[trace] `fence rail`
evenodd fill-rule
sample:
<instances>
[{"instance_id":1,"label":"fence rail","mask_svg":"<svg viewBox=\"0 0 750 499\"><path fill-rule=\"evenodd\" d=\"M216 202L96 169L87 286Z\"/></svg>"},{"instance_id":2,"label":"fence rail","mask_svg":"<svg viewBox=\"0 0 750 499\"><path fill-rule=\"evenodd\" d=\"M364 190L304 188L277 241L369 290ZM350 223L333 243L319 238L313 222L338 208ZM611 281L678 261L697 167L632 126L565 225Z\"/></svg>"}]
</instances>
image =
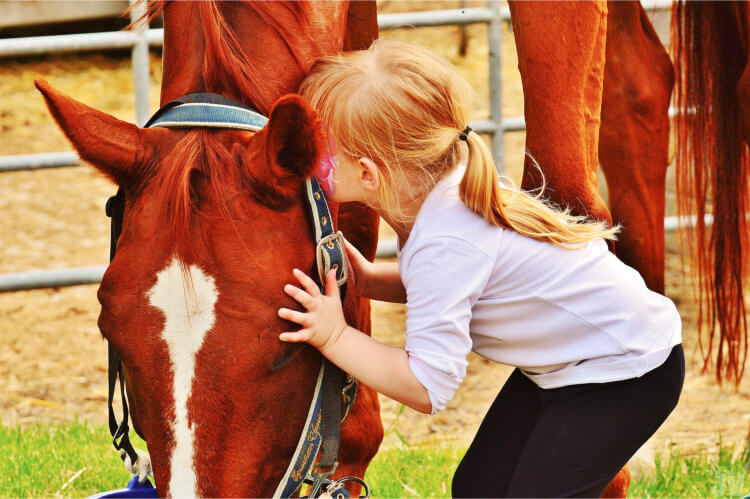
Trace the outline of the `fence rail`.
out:
<instances>
[{"instance_id":1,"label":"fence rail","mask_svg":"<svg viewBox=\"0 0 750 499\"><path fill-rule=\"evenodd\" d=\"M140 126L148 120L148 93L149 73L148 46L162 46L164 34L163 28L147 29L142 26L139 30L82 34L32 37L0 40L0 57L13 57L65 52L131 48L135 84L136 120ZM490 88L500 84L500 37L499 22L510 19L509 11L497 2L490 1L487 8L471 8L377 15L379 29L388 29L400 27L422 27L487 23L490 40L490 56L489 60ZM67 151L40 155L21 155L0 157L0 172L75 166L80 164L77 157ZM500 91L491 97L489 120L472 121L471 126L476 130L493 136L493 152L498 160L498 164L502 164L502 134L497 132L504 129L500 115ZM140 16L145 5L138 3L131 13L133 21ZM518 126L518 116L509 123Z\"/></svg>"},{"instance_id":2,"label":"fence rail","mask_svg":"<svg viewBox=\"0 0 750 499\"><path fill-rule=\"evenodd\" d=\"M499 166L503 163L503 133L526 130L523 116L501 117L501 34L501 22L510 20L510 9L496 0L489 0L486 7L388 14L378 14L378 24L380 29L453 25L486 24L488 31L489 119L472 121L470 125L478 132L491 135L493 154ZM0 39L0 58L27 56L55 53L119 49L131 49L135 95L136 123L143 126L149 116L149 82L150 76L148 46L162 46L164 34L163 29L152 29L142 25L139 29L128 31ZM66 286L99 282L106 266L0 274L0 292ZM77 154L70 151L48 153L0 156L0 173L4 172L75 166L80 164ZM395 241L383 241L378 244L378 256L395 256ZM664 9L672 4L667 0L645 0L641 2L647 10ZM685 223L675 217L665 217L665 230L675 230ZM147 7L140 1L131 11L131 21L139 18Z\"/></svg>"}]
</instances>

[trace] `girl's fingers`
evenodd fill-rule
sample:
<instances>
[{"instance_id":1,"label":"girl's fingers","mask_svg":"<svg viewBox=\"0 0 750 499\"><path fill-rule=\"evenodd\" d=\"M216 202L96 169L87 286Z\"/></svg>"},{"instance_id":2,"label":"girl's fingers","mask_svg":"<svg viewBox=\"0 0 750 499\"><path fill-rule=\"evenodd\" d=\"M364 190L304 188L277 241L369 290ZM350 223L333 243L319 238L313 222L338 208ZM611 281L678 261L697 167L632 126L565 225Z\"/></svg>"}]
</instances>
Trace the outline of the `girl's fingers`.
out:
<instances>
[{"instance_id":1,"label":"girl's fingers","mask_svg":"<svg viewBox=\"0 0 750 499\"><path fill-rule=\"evenodd\" d=\"M282 318L294 322L303 326L309 326L308 318L307 314L285 308L280 308L278 311L278 315Z\"/></svg>"},{"instance_id":2,"label":"girl's fingers","mask_svg":"<svg viewBox=\"0 0 750 499\"><path fill-rule=\"evenodd\" d=\"M305 290L313 297L316 297L321 295L320 291L317 284L308 276L303 272L297 269L293 269L293 273L302 285Z\"/></svg>"},{"instance_id":3,"label":"girl's fingers","mask_svg":"<svg viewBox=\"0 0 750 499\"><path fill-rule=\"evenodd\" d=\"M297 287L290 284L286 284L284 288L285 293L286 293L297 301L307 309L310 310L315 303L311 296L307 293L301 289Z\"/></svg>"},{"instance_id":4,"label":"girl's fingers","mask_svg":"<svg viewBox=\"0 0 750 499\"><path fill-rule=\"evenodd\" d=\"M279 335L279 340L287 342L304 342L309 340L312 336L312 330L306 328L296 332L284 332Z\"/></svg>"},{"instance_id":5,"label":"girl's fingers","mask_svg":"<svg viewBox=\"0 0 750 499\"><path fill-rule=\"evenodd\" d=\"M334 297L338 296L338 286L336 280L336 269L331 269L326 275L326 282L325 287L326 295L330 297Z\"/></svg>"}]
</instances>

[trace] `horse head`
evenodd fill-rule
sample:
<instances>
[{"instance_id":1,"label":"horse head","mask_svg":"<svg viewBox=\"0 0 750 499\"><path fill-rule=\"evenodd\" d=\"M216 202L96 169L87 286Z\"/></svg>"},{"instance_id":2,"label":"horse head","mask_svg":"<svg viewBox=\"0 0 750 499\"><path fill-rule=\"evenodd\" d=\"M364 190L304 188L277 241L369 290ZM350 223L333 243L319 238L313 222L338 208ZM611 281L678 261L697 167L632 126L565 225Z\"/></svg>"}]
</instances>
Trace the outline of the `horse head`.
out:
<instances>
[{"instance_id":1,"label":"horse head","mask_svg":"<svg viewBox=\"0 0 750 499\"><path fill-rule=\"evenodd\" d=\"M283 292L283 285L291 281L293 268L314 272L314 244L303 202L305 180L316 167L325 139L315 112L298 95L285 95L271 107L268 124L258 132L231 130L139 128L66 97L41 80L36 82L53 116L80 155L124 190L126 201L123 224L114 258L104 276L97 294L102 307L98 327L122 358L136 430L147 442L159 495L270 496L287 466L302 430L321 356L307 345L279 342L277 334L294 326L276 316L279 306L296 306ZM357 301L352 292L344 305L349 322L356 325Z\"/></svg>"}]
</instances>

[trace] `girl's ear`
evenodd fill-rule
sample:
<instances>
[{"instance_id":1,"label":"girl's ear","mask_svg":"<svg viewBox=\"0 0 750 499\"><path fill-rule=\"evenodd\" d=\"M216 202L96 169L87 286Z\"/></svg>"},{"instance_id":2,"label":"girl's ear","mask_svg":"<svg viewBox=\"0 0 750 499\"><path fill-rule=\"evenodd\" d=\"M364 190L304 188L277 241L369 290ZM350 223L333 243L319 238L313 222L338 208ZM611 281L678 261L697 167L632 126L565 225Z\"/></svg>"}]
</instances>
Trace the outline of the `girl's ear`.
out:
<instances>
[{"instance_id":1,"label":"girl's ear","mask_svg":"<svg viewBox=\"0 0 750 499\"><path fill-rule=\"evenodd\" d=\"M368 158L363 157L358 160L357 164L360 168L359 175L359 179L362 185L363 190L369 193L375 193L379 189L381 180L380 175L380 171L376 163L372 160Z\"/></svg>"},{"instance_id":2,"label":"girl's ear","mask_svg":"<svg viewBox=\"0 0 750 499\"><path fill-rule=\"evenodd\" d=\"M92 164L119 185L124 186L140 178L138 168L144 150L144 144L151 135L159 135L160 131L148 129L142 130L133 124L125 122L83 104L65 95L51 87L45 80L37 79L35 83L36 88L42 93L50 112L57 123L78 153L81 159Z\"/></svg>"}]
</instances>

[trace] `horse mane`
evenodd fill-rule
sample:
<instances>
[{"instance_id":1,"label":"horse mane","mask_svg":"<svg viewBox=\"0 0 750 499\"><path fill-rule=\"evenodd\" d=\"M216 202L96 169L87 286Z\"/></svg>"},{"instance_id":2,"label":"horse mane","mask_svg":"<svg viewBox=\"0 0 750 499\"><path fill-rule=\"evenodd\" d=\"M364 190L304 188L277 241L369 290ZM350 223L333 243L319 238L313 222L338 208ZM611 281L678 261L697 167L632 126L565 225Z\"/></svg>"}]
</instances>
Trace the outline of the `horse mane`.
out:
<instances>
[{"instance_id":1,"label":"horse mane","mask_svg":"<svg viewBox=\"0 0 750 499\"><path fill-rule=\"evenodd\" d=\"M266 75L257 72L248 54L239 41L228 16L225 12L226 6L215 0L206 0L198 2L190 2L190 8L198 9L204 44L203 63L203 81L208 92L221 93L228 87L236 89L239 97L244 103L252 106L267 114L271 110L265 108L272 104L275 88L269 84ZM232 9L239 5L256 14L271 31L275 32L284 43L300 69L300 79L307 70L317 46L315 39L306 39L306 43L313 45L312 50L294 42L307 31L302 29L312 18L314 6L307 2L273 2L246 0L230 2ZM155 0L149 3L145 14L128 26L129 28L141 22L149 22L163 12L168 0Z\"/></svg>"},{"instance_id":2,"label":"horse mane","mask_svg":"<svg viewBox=\"0 0 750 499\"><path fill-rule=\"evenodd\" d=\"M750 157L747 143L742 135L742 118L737 87L745 67L748 51L745 40L747 27L743 25L744 8L739 2L723 3L679 1L673 9L672 49L676 75L675 104L678 110L675 121L678 212L680 216L696 216L696 226L687 240L691 261L696 264L699 317L699 345L704 358L703 373L708 368L717 329L719 333L715 376L720 384L723 376L740 384L748 351L748 328L743 286L747 282L750 251L748 242L750 182ZM702 341L704 317L708 328L708 350L704 353ZM712 204L713 226L709 228L703 219Z\"/></svg>"}]
</instances>

